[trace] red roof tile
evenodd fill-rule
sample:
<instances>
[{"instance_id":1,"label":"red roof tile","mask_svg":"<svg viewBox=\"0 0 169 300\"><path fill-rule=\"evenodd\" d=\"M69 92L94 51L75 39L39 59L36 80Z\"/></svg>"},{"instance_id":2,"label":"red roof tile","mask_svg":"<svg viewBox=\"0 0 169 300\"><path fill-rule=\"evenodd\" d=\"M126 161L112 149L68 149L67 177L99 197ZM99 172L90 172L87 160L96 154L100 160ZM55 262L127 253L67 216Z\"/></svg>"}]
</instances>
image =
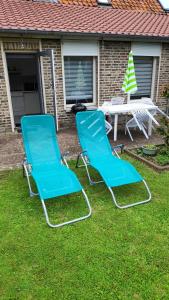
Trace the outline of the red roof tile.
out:
<instances>
[{"instance_id":1,"label":"red roof tile","mask_svg":"<svg viewBox=\"0 0 169 300\"><path fill-rule=\"evenodd\" d=\"M169 38L169 16L167 15L140 12L125 10L121 10L98 7L89 7L70 5L58 5L49 3L20 0L0 0L0 31L7 30L15 31L13 30L34 31L44 32L77 33L90 33L118 35L139 36L164 37Z\"/></svg>"},{"instance_id":2,"label":"red roof tile","mask_svg":"<svg viewBox=\"0 0 169 300\"><path fill-rule=\"evenodd\" d=\"M112 8L117 9L133 10L140 11L158 13L163 13L164 11L161 6L158 0L115 0L110 0L110 2L112 6ZM75 5L92 6L97 6L97 0L59 0L60 3L68 5L71 4Z\"/></svg>"}]
</instances>

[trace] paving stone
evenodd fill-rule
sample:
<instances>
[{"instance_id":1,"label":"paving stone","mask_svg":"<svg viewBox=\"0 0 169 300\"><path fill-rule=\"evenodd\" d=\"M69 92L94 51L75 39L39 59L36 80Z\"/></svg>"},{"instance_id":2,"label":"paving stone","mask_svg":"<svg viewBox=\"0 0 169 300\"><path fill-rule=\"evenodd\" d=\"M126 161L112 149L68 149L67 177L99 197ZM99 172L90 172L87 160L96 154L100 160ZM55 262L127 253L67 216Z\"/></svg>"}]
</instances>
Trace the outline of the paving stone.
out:
<instances>
[{"instance_id":1,"label":"paving stone","mask_svg":"<svg viewBox=\"0 0 169 300\"><path fill-rule=\"evenodd\" d=\"M24 157L24 153L23 148L21 134L10 134L8 135L0 135L0 170L4 170L16 168L21 167L22 161ZM63 129L59 131L58 135L58 139L60 147L62 153L66 152L69 160L69 158L75 158L81 150L78 140L77 134L75 128L71 128L69 129ZM141 133L137 131L133 131L134 142L130 141L130 139L128 135L125 136L123 131L118 131L118 140L115 144L113 140L113 135L112 131L109 135L109 138L112 145L124 144L127 148L131 148L143 145L148 143L153 144L162 144L162 139L158 135L153 133L152 137L147 141Z\"/></svg>"}]
</instances>

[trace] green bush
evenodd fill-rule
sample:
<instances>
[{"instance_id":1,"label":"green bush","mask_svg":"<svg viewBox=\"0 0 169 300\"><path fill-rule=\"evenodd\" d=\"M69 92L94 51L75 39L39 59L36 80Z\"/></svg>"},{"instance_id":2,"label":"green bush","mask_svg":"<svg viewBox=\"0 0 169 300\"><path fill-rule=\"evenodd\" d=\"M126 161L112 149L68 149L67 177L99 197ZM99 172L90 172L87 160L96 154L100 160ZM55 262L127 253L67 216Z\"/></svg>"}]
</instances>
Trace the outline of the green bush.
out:
<instances>
[{"instance_id":1,"label":"green bush","mask_svg":"<svg viewBox=\"0 0 169 300\"><path fill-rule=\"evenodd\" d=\"M162 117L164 118L161 118L160 122L161 126L157 129L157 131L162 137L167 148L169 149L169 121L166 117Z\"/></svg>"},{"instance_id":2,"label":"green bush","mask_svg":"<svg viewBox=\"0 0 169 300\"><path fill-rule=\"evenodd\" d=\"M169 164L169 156L165 155L160 155L160 154L156 156L155 159L155 160L159 165L164 166Z\"/></svg>"}]
</instances>

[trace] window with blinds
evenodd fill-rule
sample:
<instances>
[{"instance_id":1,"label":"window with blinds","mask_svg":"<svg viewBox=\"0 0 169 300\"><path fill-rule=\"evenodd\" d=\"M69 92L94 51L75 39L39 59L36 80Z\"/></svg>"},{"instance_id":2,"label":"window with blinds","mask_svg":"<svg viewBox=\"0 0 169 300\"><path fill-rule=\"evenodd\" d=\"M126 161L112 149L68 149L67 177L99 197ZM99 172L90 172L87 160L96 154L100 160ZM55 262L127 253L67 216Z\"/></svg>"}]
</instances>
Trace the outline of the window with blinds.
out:
<instances>
[{"instance_id":1,"label":"window with blinds","mask_svg":"<svg viewBox=\"0 0 169 300\"><path fill-rule=\"evenodd\" d=\"M93 101L93 57L66 57L65 55L64 60L64 66L65 84L66 104L87 103L92 103Z\"/></svg>"},{"instance_id":2,"label":"window with blinds","mask_svg":"<svg viewBox=\"0 0 169 300\"><path fill-rule=\"evenodd\" d=\"M153 57L145 57L135 56L134 59L135 70L137 83L138 90L137 91L135 94L131 95L131 99L134 98L138 98L138 99L142 97L151 97L152 76L153 70Z\"/></svg>"}]
</instances>

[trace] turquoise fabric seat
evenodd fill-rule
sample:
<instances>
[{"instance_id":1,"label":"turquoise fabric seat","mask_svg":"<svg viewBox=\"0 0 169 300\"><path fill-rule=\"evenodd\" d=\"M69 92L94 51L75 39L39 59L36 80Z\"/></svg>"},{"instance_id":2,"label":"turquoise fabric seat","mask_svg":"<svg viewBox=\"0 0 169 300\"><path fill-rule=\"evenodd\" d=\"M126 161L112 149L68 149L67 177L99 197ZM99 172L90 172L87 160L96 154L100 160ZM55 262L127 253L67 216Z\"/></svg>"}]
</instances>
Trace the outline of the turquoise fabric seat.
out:
<instances>
[{"instance_id":1,"label":"turquoise fabric seat","mask_svg":"<svg viewBox=\"0 0 169 300\"><path fill-rule=\"evenodd\" d=\"M24 168L27 176L30 193L31 196L36 195L32 191L30 182L29 177L32 176L36 184L45 215L48 225L52 227L57 227L79 221L88 217L91 215L91 208L87 196L84 191L78 179L74 173L69 169L67 163L64 166L65 160L61 155L57 139L54 120L53 116L47 115L35 115L31 116L26 116L22 117L21 123L23 140L25 151L26 156L26 160L24 164ZM44 201L48 200L47 199L70 194L78 192L82 192L84 196L89 210L89 214L83 217L59 224L54 225L50 223Z\"/></svg>"},{"instance_id":2,"label":"turquoise fabric seat","mask_svg":"<svg viewBox=\"0 0 169 300\"><path fill-rule=\"evenodd\" d=\"M81 112L77 113L76 117L77 127L79 139L82 149L87 151L87 155L91 166L95 168L100 174L107 185L107 186L112 187L118 186L131 183L142 181L143 179L133 166L128 162L118 158L112 154L113 151L109 142L108 138L106 134L105 125L105 119L104 114L100 111L95 111L93 112L89 111L87 112Z\"/></svg>"},{"instance_id":3,"label":"turquoise fabric seat","mask_svg":"<svg viewBox=\"0 0 169 300\"><path fill-rule=\"evenodd\" d=\"M132 165L128 162L117 158L112 155L109 157L98 160L91 160L90 162L92 166L93 167L99 172L104 181L108 187L114 187L132 183L139 182L143 180L141 176Z\"/></svg>"},{"instance_id":4,"label":"turquoise fabric seat","mask_svg":"<svg viewBox=\"0 0 169 300\"><path fill-rule=\"evenodd\" d=\"M37 185L40 197L41 198L45 200L56 197L57 196L61 196L81 191L82 187L79 181L74 173L66 167L62 166L58 168L56 166L53 170L47 171L32 171L32 175Z\"/></svg>"},{"instance_id":5,"label":"turquoise fabric seat","mask_svg":"<svg viewBox=\"0 0 169 300\"><path fill-rule=\"evenodd\" d=\"M108 138L106 134L105 122L105 118L104 114L100 111L89 111L85 112L81 112L77 113L76 118L76 122L78 135L81 146L83 151L78 157L77 164L77 168L80 156L81 157L86 168L88 177L91 184L100 183L92 180L90 174L88 166L95 168L99 173L112 194L115 204L120 208L125 208L150 201L151 195L147 185L142 177L134 167L127 161L123 160L118 157L114 155L114 151L109 142ZM143 181L146 186L148 190L149 196L148 200L143 201L132 204L121 206L117 204L116 200L111 188L128 184L136 183Z\"/></svg>"},{"instance_id":6,"label":"turquoise fabric seat","mask_svg":"<svg viewBox=\"0 0 169 300\"><path fill-rule=\"evenodd\" d=\"M27 163L31 165L32 169L31 175L32 175L37 185L39 194L42 199L47 200L47 199L72 193L77 192L82 190L82 186L74 173L62 164L61 163L61 154L58 145L55 129L53 117L48 115L43 116L39 115L37 116L27 116L23 117L21 121L24 144L27 159Z\"/></svg>"}]
</instances>

